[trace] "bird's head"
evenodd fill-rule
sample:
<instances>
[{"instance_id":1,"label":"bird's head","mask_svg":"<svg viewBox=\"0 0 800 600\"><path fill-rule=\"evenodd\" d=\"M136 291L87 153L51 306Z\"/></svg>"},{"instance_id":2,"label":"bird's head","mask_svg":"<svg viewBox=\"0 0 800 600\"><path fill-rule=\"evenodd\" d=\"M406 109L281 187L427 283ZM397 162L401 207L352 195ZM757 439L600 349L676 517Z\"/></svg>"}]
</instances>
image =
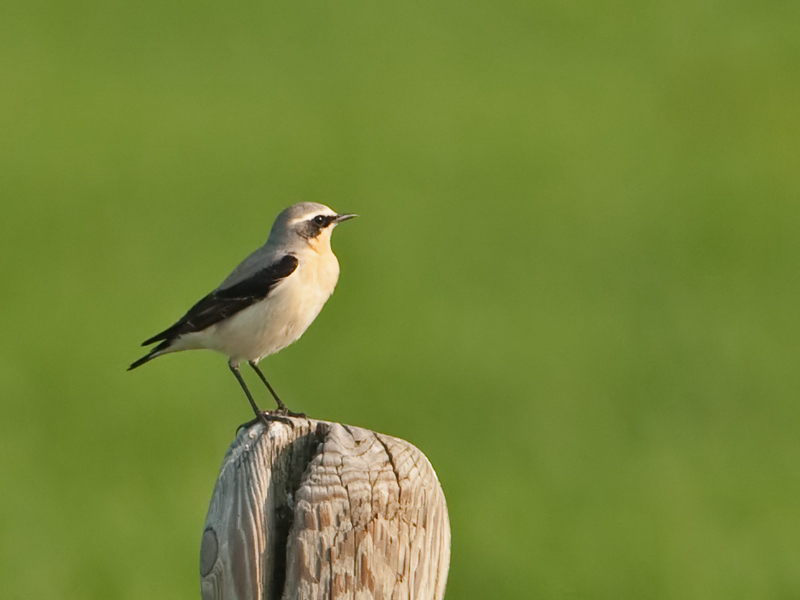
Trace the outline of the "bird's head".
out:
<instances>
[{"instance_id":1,"label":"bird's head","mask_svg":"<svg viewBox=\"0 0 800 600\"><path fill-rule=\"evenodd\" d=\"M353 214L338 214L327 206L321 204L309 202L302 202L294 205L282 211L275 221L270 234L270 240L280 241L293 247L309 246L317 252L329 251L331 234L337 224L357 216Z\"/></svg>"}]
</instances>

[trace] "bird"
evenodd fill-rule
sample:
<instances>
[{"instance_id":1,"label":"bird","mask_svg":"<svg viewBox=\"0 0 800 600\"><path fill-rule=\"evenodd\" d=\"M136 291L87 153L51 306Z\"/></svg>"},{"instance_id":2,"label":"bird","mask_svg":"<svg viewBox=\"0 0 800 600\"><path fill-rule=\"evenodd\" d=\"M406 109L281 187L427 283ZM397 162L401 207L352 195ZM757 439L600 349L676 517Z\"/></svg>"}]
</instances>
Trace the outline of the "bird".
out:
<instances>
[{"instance_id":1,"label":"bird","mask_svg":"<svg viewBox=\"0 0 800 600\"><path fill-rule=\"evenodd\" d=\"M144 341L141 346L156 344L147 354L130 365L128 371L135 369L160 356L188 350L208 349L227 356L229 368L242 388L258 420L266 421L271 415L305 416L289 410L272 387L258 365L262 359L279 351L298 340L318 315L333 292L339 277L339 263L331 248L331 234L337 225L359 215L337 213L327 206L313 202L301 202L284 209L275 220L265 244L246 257L222 282L219 286L192 306L185 315L168 328ZM277 410L264 412L259 409L240 372L240 366L245 360L268 389L277 404Z\"/></svg>"}]
</instances>

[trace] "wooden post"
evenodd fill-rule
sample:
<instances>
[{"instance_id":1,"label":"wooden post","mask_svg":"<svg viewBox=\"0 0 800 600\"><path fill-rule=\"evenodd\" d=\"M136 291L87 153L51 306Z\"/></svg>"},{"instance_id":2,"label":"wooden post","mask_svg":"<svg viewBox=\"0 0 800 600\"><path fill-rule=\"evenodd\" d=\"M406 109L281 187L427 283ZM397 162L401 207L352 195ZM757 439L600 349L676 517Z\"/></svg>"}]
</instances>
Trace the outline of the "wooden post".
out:
<instances>
[{"instance_id":1,"label":"wooden post","mask_svg":"<svg viewBox=\"0 0 800 600\"><path fill-rule=\"evenodd\" d=\"M260 422L239 432L226 454L211 500L201 544L200 569L202 600L438 600L444 597L450 551L450 528L444 496L431 464L418 449L406 441L356 427L308 419L291 418L289 424L272 421L267 429Z\"/></svg>"}]
</instances>

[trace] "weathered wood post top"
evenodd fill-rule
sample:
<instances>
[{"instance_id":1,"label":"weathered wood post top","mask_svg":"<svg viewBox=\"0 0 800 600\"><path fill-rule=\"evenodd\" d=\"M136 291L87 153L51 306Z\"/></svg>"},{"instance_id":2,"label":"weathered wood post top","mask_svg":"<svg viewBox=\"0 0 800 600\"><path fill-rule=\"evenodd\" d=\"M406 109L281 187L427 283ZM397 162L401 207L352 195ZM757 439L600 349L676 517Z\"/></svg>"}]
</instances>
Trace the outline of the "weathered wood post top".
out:
<instances>
[{"instance_id":1,"label":"weathered wood post top","mask_svg":"<svg viewBox=\"0 0 800 600\"><path fill-rule=\"evenodd\" d=\"M213 493L202 538L200 565L202 599L207 600L370 600L437 600L444 597L450 554L450 528L444 495L432 466L422 452L404 440L355 427L310 419L290 418L286 423L274 421L267 427L259 423L239 432L226 455Z\"/></svg>"}]
</instances>

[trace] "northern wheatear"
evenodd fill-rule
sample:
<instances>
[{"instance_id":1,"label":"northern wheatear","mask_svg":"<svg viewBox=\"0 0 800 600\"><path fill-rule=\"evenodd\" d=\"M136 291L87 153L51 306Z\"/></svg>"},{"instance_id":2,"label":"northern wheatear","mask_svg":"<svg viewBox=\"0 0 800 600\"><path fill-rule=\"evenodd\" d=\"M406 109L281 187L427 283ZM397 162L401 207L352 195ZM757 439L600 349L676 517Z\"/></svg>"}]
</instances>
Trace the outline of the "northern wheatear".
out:
<instances>
[{"instance_id":1,"label":"northern wheatear","mask_svg":"<svg viewBox=\"0 0 800 600\"><path fill-rule=\"evenodd\" d=\"M264 418L239 372L239 364L245 360L253 368L277 402L279 414L292 414L278 396L257 365L260 360L279 351L297 340L314 320L334 290L339 276L339 265L330 245L331 233L337 224L356 216L352 214L338 214L323 204L304 202L287 208L279 214L273 225L266 243L243 260L217 288L198 302L174 325L143 342L143 347L160 341L148 354L131 364L128 370L134 369L155 358L168 353L197 349L215 350L229 357L229 367L236 377L258 418Z\"/></svg>"}]
</instances>

